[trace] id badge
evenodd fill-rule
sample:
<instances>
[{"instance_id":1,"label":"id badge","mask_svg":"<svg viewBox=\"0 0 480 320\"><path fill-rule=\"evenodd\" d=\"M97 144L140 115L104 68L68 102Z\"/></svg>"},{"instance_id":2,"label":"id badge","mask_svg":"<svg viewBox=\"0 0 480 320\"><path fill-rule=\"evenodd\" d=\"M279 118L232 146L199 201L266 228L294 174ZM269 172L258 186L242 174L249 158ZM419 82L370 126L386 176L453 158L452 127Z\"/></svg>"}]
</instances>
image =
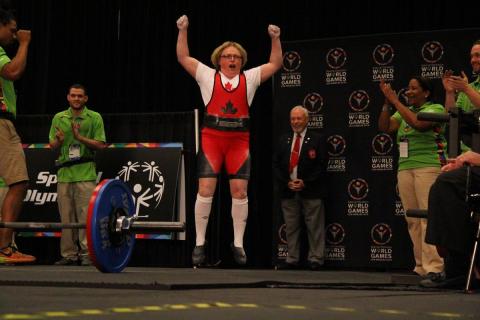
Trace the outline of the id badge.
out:
<instances>
[{"instance_id":1,"label":"id badge","mask_svg":"<svg viewBox=\"0 0 480 320\"><path fill-rule=\"evenodd\" d=\"M78 144L73 144L69 146L69 160L75 160L80 159L80 145Z\"/></svg>"},{"instance_id":2,"label":"id badge","mask_svg":"<svg viewBox=\"0 0 480 320\"><path fill-rule=\"evenodd\" d=\"M408 139L406 138L400 138L399 145L399 157L402 158L408 158Z\"/></svg>"}]
</instances>

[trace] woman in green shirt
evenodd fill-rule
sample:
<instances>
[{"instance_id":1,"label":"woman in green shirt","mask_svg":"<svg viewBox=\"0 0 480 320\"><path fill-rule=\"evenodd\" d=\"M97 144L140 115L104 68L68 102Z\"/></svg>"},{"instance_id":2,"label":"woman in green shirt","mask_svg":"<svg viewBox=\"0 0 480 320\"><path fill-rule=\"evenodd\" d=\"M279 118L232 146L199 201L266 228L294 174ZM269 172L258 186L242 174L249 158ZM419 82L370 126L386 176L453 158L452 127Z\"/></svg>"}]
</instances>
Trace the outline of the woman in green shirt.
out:
<instances>
[{"instance_id":1,"label":"woman in green shirt","mask_svg":"<svg viewBox=\"0 0 480 320\"><path fill-rule=\"evenodd\" d=\"M399 149L399 160L397 177L400 196L404 210L415 209L427 209L429 189L440 173L441 166L446 163L445 154L446 141L443 135L444 126L434 122L417 120L417 112L444 112L443 105L432 103L433 86L429 80L419 76L411 77L406 94L408 101L408 106L404 105L390 85L382 81L380 83L380 88L385 97L385 102L378 121L379 130L392 134L397 134L397 142ZM425 238L427 219L406 217L409 233L412 241L416 266L413 271L421 276L434 277L441 276L444 268L443 260L436 251L436 247L425 243ZM390 116L391 105L397 110L394 114Z\"/></svg>"}]
</instances>

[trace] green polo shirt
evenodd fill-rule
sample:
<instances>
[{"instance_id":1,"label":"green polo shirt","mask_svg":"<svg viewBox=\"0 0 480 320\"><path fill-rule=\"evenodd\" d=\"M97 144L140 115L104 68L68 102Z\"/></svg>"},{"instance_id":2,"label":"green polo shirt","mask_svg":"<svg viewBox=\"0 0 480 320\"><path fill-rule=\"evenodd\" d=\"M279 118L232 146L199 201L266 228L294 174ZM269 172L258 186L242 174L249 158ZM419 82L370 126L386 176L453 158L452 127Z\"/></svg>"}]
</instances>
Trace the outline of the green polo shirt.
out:
<instances>
[{"instance_id":1,"label":"green polo shirt","mask_svg":"<svg viewBox=\"0 0 480 320\"><path fill-rule=\"evenodd\" d=\"M460 92L458 95L456 102L457 107L461 108L462 109L466 112L472 111L475 107L472 103L468 97L464 92ZM478 78L473 82L469 84L473 89L480 93L480 77L476 77Z\"/></svg>"},{"instance_id":2,"label":"green polo shirt","mask_svg":"<svg viewBox=\"0 0 480 320\"><path fill-rule=\"evenodd\" d=\"M16 96L14 88L13 81L4 78L0 76L0 82L2 93L3 98L1 98L0 103L0 110L5 112L10 112L16 116ZM0 71L7 64L11 61L7 55L2 47L0 47Z\"/></svg>"},{"instance_id":3,"label":"green polo shirt","mask_svg":"<svg viewBox=\"0 0 480 320\"><path fill-rule=\"evenodd\" d=\"M100 114L90 110L85 106L81 113L78 117L74 117L71 108L56 114L53 119L49 135L49 141L54 141L55 137L56 127L62 130L65 136L63 143L60 148L60 155L57 161L63 163L71 160L69 154L72 149L79 150L79 154L81 158L94 158L94 151L88 148L75 139L71 127L72 121L80 123L79 134L87 138L99 141L106 142L103 120ZM67 167L63 167L58 170L57 175L58 182L69 182L92 181L96 180L96 174L95 163L93 162L81 163Z\"/></svg>"},{"instance_id":4,"label":"green polo shirt","mask_svg":"<svg viewBox=\"0 0 480 320\"><path fill-rule=\"evenodd\" d=\"M445 161L446 141L444 135L445 125L436 124L433 129L426 131L419 131L409 126L403 119L398 111L391 116L400 124L397 134L397 143L406 140L408 141L408 157L400 157L398 171L403 170L416 168L433 167L440 167L441 161ZM428 102L418 108L413 106L408 108L415 113L422 112L445 113L443 105Z\"/></svg>"}]
</instances>

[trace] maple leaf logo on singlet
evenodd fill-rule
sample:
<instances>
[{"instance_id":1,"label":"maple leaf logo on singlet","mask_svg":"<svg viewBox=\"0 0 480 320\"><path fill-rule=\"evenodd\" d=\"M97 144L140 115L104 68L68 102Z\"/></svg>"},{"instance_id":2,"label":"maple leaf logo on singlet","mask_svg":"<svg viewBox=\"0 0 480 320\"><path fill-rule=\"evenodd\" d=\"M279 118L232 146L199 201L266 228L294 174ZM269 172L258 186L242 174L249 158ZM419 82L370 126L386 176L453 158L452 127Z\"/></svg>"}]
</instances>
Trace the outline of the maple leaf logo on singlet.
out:
<instances>
[{"instance_id":1,"label":"maple leaf logo on singlet","mask_svg":"<svg viewBox=\"0 0 480 320\"><path fill-rule=\"evenodd\" d=\"M225 89L228 91L232 91L232 84L229 82L228 81L225 85Z\"/></svg>"},{"instance_id":2,"label":"maple leaf logo on singlet","mask_svg":"<svg viewBox=\"0 0 480 320\"><path fill-rule=\"evenodd\" d=\"M237 112L237 108L234 107L233 103L229 100L226 104L226 106L222 108L221 107L221 111L225 114L236 114Z\"/></svg>"}]
</instances>

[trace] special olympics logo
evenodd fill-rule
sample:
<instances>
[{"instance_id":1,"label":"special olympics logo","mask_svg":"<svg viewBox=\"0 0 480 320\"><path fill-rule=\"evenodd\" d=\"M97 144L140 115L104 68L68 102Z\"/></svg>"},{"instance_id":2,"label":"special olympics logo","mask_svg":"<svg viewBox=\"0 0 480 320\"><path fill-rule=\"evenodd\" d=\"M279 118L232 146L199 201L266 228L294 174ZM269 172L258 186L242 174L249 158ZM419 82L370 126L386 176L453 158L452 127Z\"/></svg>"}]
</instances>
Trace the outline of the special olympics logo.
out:
<instances>
[{"instance_id":1,"label":"special olympics logo","mask_svg":"<svg viewBox=\"0 0 480 320\"><path fill-rule=\"evenodd\" d=\"M292 72L297 70L300 66L302 61L300 56L297 52L293 51L287 51L283 56L283 69L288 72Z\"/></svg>"},{"instance_id":2,"label":"special olympics logo","mask_svg":"<svg viewBox=\"0 0 480 320\"><path fill-rule=\"evenodd\" d=\"M384 245L390 242L390 241L392 237L392 231L389 225L384 223L379 223L375 225L374 225L371 230L371 238L373 242L377 245Z\"/></svg>"},{"instance_id":3,"label":"special olympics logo","mask_svg":"<svg viewBox=\"0 0 480 320\"><path fill-rule=\"evenodd\" d=\"M345 237L345 231L343 227L343 226L338 223L331 223L333 224L329 224L326 228L326 242L331 245L338 245L343 242L343 241Z\"/></svg>"},{"instance_id":4,"label":"special olympics logo","mask_svg":"<svg viewBox=\"0 0 480 320\"><path fill-rule=\"evenodd\" d=\"M390 64L393 59L394 55L394 51L391 45L383 43L374 48L372 55L375 62L375 63L382 66L385 65Z\"/></svg>"},{"instance_id":5,"label":"special olympics logo","mask_svg":"<svg viewBox=\"0 0 480 320\"><path fill-rule=\"evenodd\" d=\"M368 106L370 102L369 96L366 91L362 90L356 90L354 91L353 91L349 98L349 104L350 108L354 111L361 111L365 110Z\"/></svg>"},{"instance_id":6,"label":"special olympics logo","mask_svg":"<svg viewBox=\"0 0 480 320\"><path fill-rule=\"evenodd\" d=\"M435 63L437 62L443 57L444 49L441 43L437 41L429 41L424 44L421 50L421 53L424 60L428 63Z\"/></svg>"},{"instance_id":7,"label":"special olympics logo","mask_svg":"<svg viewBox=\"0 0 480 320\"><path fill-rule=\"evenodd\" d=\"M380 133L375 136L372 141L372 147L375 153L379 155L385 155L389 153L392 149L393 145L393 141L390 135L384 133Z\"/></svg>"},{"instance_id":8,"label":"special olympics logo","mask_svg":"<svg viewBox=\"0 0 480 320\"><path fill-rule=\"evenodd\" d=\"M400 89L397 94L397 96L401 103L405 105L407 105L409 104L408 100L409 101L408 97L406 93L408 90L408 88L406 87L401 89Z\"/></svg>"},{"instance_id":9,"label":"special olympics logo","mask_svg":"<svg viewBox=\"0 0 480 320\"><path fill-rule=\"evenodd\" d=\"M331 69L338 69L344 66L347 60L347 55L344 49L338 47L329 50L326 56L326 61L328 65Z\"/></svg>"},{"instance_id":10,"label":"special olympics logo","mask_svg":"<svg viewBox=\"0 0 480 320\"><path fill-rule=\"evenodd\" d=\"M158 207L162 198L165 187L165 180L163 175L155 161L148 162L144 161L143 163L128 161L126 165L117 173L119 178L131 186L132 194L135 204L135 214L139 214L141 206L148 208L153 205L154 208Z\"/></svg>"},{"instance_id":11,"label":"special olympics logo","mask_svg":"<svg viewBox=\"0 0 480 320\"><path fill-rule=\"evenodd\" d=\"M327 142L328 154L331 156L339 156L343 154L346 148L346 142L344 138L342 136L338 135L332 135L327 138Z\"/></svg>"},{"instance_id":12,"label":"special olympics logo","mask_svg":"<svg viewBox=\"0 0 480 320\"><path fill-rule=\"evenodd\" d=\"M323 99L321 95L317 93L310 93L304 98L303 105L309 112L310 113L319 113L322 108L324 103Z\"/></svg>"},{"instance_id":13,"label":"special olympics logo","mask_svg":"<svg viewBox=\"0 0 480 320\"><path fill-rule=\"evenodd\" d=\"M365 180L360 178L356 178L356 179L351 180L349 184L348 185L348 193L351 198L355 200L361 200L365 198L368 194L369 189L368 184Z\"/></svg>"},{"instance_id":14,"label":"special olympics logo","mask_svg":"<svg viewBox=\"0 0 480 320\"><path fill-rule=\"evenodd\" d=\"M281 225L278 230L278 237L281 243L286 244L287 244L286 228L286 224L285 223Z\"/></svg>"}]
</instances>

